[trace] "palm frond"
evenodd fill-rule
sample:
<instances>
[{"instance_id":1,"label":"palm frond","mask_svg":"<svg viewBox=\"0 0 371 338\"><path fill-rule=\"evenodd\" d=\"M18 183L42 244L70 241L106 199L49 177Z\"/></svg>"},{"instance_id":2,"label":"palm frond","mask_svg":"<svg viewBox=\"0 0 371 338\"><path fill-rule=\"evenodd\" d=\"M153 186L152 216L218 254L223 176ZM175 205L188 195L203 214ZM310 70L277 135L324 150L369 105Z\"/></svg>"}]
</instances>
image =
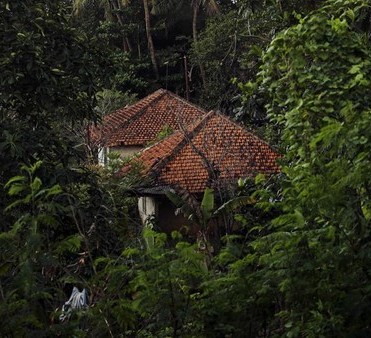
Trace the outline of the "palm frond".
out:
<instances>
[{"instance_id":1,"label":"palm frond","mask_svg":"<svg viewBox=\"0 0 371 338\"><path fill-rule=\"evenodd\" d=\"M215 211L215 215L217 215L221 213L226 213L237 210L238 209L247 205L251 205L256 203L256 200L250 196L239 196L228 201L221 206Z\"/></svg>"}]
</instances>

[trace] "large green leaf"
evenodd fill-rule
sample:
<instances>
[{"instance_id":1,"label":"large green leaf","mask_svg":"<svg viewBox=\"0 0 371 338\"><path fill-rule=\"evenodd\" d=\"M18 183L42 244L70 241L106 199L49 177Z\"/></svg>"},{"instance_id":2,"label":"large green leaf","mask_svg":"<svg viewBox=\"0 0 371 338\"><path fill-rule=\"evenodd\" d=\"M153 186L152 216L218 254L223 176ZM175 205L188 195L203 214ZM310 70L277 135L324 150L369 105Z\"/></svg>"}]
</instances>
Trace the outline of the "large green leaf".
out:
<instances>
[{"instance_id":1,"label":"large green leaf","mask_svg":"<svg viewBox=\"0 0 371 338\"><path fill-rule=\"evenodd\" d=\"M203 223L205 227L211 218L212 218L214 209L214 190L208 187L207 187L204 192L203 198L201 204L201 210L203 217Z\"/></svg>"}]
</instances>

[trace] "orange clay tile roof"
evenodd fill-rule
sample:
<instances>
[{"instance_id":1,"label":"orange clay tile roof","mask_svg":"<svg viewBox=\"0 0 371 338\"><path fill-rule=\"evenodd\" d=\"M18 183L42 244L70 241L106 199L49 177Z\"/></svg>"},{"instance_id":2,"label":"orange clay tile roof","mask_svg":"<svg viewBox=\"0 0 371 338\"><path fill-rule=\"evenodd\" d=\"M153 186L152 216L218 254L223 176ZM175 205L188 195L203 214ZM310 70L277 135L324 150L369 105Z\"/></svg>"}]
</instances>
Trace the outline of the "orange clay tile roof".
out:
<instances>
[{"instance_id":1,"label":"orange clay tile roof","mask_svg":"<svg viewBox=\"0 0 371 338\"><path fill-rule=\"evenodd\" d=\"M254 176L258 173L269 174L278 173L280 169L276 161L279 156L268 144L247 130L223 115L212 111L189 127L176 132L163 140L144 150L132 161L141 163L143 174L150 178L150 182L146 186L154 189L158 187L170 187L176 189L186 190L190 193L194 194L203 192L206 187L224 187L228 184L234 184L238 178L243 177ZM119 174L123 175L131 169L132 163L123 167Z\"/></svg>"},{"instance_id":2,"label":"orange clay tile roof","mask_svg":"<svg viewBox=\"0 0 371 338\"><path fill-rule=\"evenodd\" d=\"M130 106L118 110L105 116L101 124L90 128L90 138L92 145L112 147L119 146L142 146L155 139L158 134L166 127L170 127L173 130L178 130L180 125L187 125L207 112L174 94L164 89L160 89Z\"/></svg>"}]
</instances>

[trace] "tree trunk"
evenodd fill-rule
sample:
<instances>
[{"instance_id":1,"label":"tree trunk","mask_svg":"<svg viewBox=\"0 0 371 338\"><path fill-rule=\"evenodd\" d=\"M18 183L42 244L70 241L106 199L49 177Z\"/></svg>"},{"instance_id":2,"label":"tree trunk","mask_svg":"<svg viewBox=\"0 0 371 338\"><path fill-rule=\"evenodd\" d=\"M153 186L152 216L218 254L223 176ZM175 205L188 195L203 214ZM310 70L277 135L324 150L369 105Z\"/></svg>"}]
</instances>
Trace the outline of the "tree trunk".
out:
<instances>
[{"instance_id":1,"label":"tree trunk","mask_svg":"<svg viewBox=\"0 0 371 338\"><path fill-rule=\"evenodd\" d=\"M188 64L186 55L183 57L184 61L184 70L185 84L185 88L186 100L189 100L189 81L188 68Z\"/></svg>"},{"instance_id":2,"label":"tree trunk","mask_svg":"<svg viewBox=\"0 0 371 338\"><path fill-rule=\"evenodd\" d=\"M159 79L159 75L157 63L155 54L155 50L152 38L151 31L150 15L149 11L148 0L143 0L143 3L145 15L145 22L147 39L148 47L149 50L152 63L154 72L157 81Z\"/></svg>"},{"instance_id":3,"label":"tree trunk","mask_svg":"<svg viewBox=\"0 0 371 338\"><path fill-rule=\"evenodd\" d=\"M193 35L193 39L196 53L198 56L198 44L197 46L198 41L198 37L197 26L198 16L200 5L199 1L194 1L193 8L192 28ZM205 77L205 71L203 66L201 62L199 62L199 64L200 72L202 83L205 90L205 82L206 84Z\"/></svg>"},{"instance_id":4,"label":"tree trunk","mask_svg":"<svg viewBox=\"0 0 371 338\"><path fill-rule=\"evenodd\" d=\"M119 1L110 1L111 8L117 13L115 15L120 26L123 27L124 25L123 19L121 15L121 13L117 12L121 9L121 5ZM132 47L130 41L128 37L124 35L123 38L123 48L125 52L130 52L132 51Z\"/></svg>"}]
</instances>

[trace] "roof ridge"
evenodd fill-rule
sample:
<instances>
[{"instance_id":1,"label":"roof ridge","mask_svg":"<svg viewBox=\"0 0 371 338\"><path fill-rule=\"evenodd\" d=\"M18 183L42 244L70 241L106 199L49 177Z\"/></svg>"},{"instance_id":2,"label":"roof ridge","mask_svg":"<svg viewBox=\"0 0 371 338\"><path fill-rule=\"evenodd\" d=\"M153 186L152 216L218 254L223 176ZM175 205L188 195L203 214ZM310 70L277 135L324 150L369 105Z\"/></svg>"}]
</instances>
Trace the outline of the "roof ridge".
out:
<instances>
[{"instance_id":1,"label":"roof ridge","mask_svg":"<svg viewBox=\"0 0 371 338\"><path fill-rule=\"evenodd\" d=\"M100 130L99 144L105 144L116 133L120 130L128 127L132 123L141 118L150 107L155 105L158 102L165 97L172 98L177 102L177 106L184 105L198 112L201 116L207 114L207 111L200 107L188 101L176 94L166 89L160 88L151 94L143 98L131 105L117 110L107 115L103 120ZM178 115L176 115L177 119L178 129L181 128L181 122ZM119 120L118 124L113 124L109 120ZM137 107L142 105L143 104L145 105L137 111ZM120 124L120 122L122 114L124 117ZM108 121L105 126L104 120ZM125 116L130 115L126 119ZM130 116L133 112L135 113Z\"/></svg>"},{"instance_id":2,"label":"roof ridge","mask_svg":"<svg viewBox=\"0 0 371 338\"><path fill-rule=\"evenodd\" d=\"M151 94L153 95L159 91L159 95L158 95L153 98L146 104L135 114L117 125L113 128L108 131L103 138L104 141L108 139L118 130L128 124L139 118L145 113L146 109L147 109L162 98L166 93L164 90L160 89ZM129 106L122 109L117 110L114 112L110 114L110 115L120 111L120 110L127 109L133 109L133 107L139 104L145 100L146 99L148 99L148 95L140 100L133 104ZM100 142L103 144L106 142Z\"/></svg>"},{"instance_id":3,"label":"roof ridge","mask_svg":"<svg viewBox=\"0 0 371 338\"><path fill-rule=\"evenodd\" d=\"M130 105L126 106L122 108L117 109L114 111L110 113L105 115L104 117L107 117L123 110L131 108L137 105L143 101L145 101L150 96L155 96L149 103L151 103L154 99L158 98L154 95L158 92L164 94L164 90L163 89L159 89L149 95L146 96L140 99L136 102Z\"/></svg>"},{"instance_id":4,"label":"roof ridge","mask_svg":"<svg viewBox=\"0 0 371 338\"><path fill-rule=\"evenodd\" d=\"M190 101L170 91L166 89L159 89L164 91L166 91L165 92L179 100L186 104L202 111L206 113L208 113L209 112L205 109Z\"/></svg>"},{"instance_id":5,"label":"roof ridge","mask_svg":"<svg viewBox=\"0 0 371 338\"><path fill-rule=\"evenodd\" d=\"M273 150L274 150L274 147L273 147L265 140L259 136L254 133L254 131L249 128L245 127L247 126L242 125L236 121L225 115L219 111L214 111L215 115L217 115L226 120L245 132L249 133L252 137L262 142L267 145L267 146Z\"/></svg>"},{"instance_id":6,"label":"roof ridge","mask_svg":"<svg viewBox=\"0 0 371 338\"><path fill-rule=\"evenodd\" d=\"M170 154L165 157L156 163L150 168L149 167L148 173L150 170L153 174L154 179L159 173L172 159L180 150L184 148L185 145L189 143L192 147L192 143L190 142L202 128L215 112L214 111L210 111L199 120L200 121L195 122L195 126L188 131L182 128L173 134L158 142L150 147L149 148L153 147L171 137L175 137L179 134L183 134L181 139L176 146L174 146Z\"/></svg>"}]
</instances>

